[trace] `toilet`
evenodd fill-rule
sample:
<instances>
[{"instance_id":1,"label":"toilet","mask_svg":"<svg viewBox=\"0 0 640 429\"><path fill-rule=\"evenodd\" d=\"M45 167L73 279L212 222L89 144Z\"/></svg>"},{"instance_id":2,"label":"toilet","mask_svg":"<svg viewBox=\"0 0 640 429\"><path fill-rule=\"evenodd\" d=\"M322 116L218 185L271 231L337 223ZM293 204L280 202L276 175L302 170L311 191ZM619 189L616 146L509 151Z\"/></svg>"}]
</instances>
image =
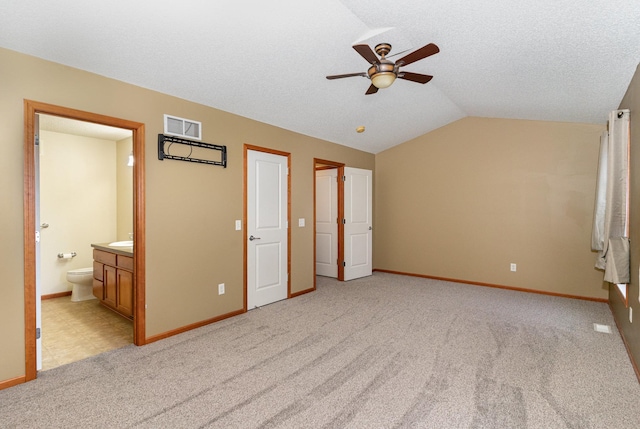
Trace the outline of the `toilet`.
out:
<instances>
[{"instance_id":1,"label":"toilet","mask_svg":"<svg viewBox=\"0 0 640 429\"><path fill-rule=\"evenodd\" d=\"M66 277L68 282L72 284L73 286L71 297L71 301L75 302L88 300L97 298L93 294L93 270L92 266L87 268L82 268L68 271Z\"/></svg>"}]
</instances>

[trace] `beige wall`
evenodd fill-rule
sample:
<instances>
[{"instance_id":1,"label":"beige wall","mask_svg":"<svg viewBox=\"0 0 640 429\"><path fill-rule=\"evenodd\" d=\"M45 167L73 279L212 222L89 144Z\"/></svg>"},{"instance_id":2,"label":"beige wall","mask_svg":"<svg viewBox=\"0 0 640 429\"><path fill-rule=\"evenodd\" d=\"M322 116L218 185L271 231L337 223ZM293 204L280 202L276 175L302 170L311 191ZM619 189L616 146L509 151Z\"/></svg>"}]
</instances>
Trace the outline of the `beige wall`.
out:
<instances>
[{"instance_id":1,"label":"beige wall","mask_svg":"<svg viewBox=\"0 0 640 429\"><path fill-rule=\"evenodd\" d=\"M48 228L41 229L41 282L43 295L72 290L66 279L66 271L73 269L92 267L92 252L91 243L115 240L116 222L116 148L114 141L77 136L48 131L40 131L40 204L41 222L50 224ZM57 253L67 253L76 252L77 256L71 259L58 259Z\"/></svg>"},{"instance_id":2,"label":"beige wall","mask_svg":"<svg viewBox=\"0 0 640 429\"><path fill-rule=\"evenodd\" d=\"M381 269L596 298L607 298L607 292L602 283L602 274L593 268L595 256L590 250L590 240L599 139L604 126L594 125L468 117L376 155L374 266ZM510 272L510 263L517 263L517 272Z\"/></svg>"},{"instance_id":3,"label":"beige wall","mask_svg":"<svg viewBox=\"0 0 640 429\"><path fill-rule=\"evenodd\" d=\"M0 278L0 381L24 375L23 192L23 98L145 123L146 129L146 265L147 337L239 310L243 305L242 276L243 252L242 231L234 231L234 221L243 217L243 143L291 152L292 292L302 291L313 286L313 157L342 162L352 167L374 169L374 267L384 269L606 299L601 273L593 269L594 254L589 251L599 136L605 126L493 119L466 118L375 156L89 73L0 49L0 125L3 130L0 190L0 257L3 262ZM164 113L202 122L204 142L228 145L228 168L157 159L157 134L162 132ZM216 284L225 282L227 294L218 297ZM307 218L307 227L297 228L297 218ZM519 265L516 274L509 271L511 261ZM632 105L637 109L637 95L632 95ZM632 293L638 295L637 278Z\"/></svg>"},{"instance_id":4,"label":"beige wall","mask_svg":"<svg viewBox=\"0 0 640 429\"><path fill-rule=\"evenodd\" d=\"M630 148L630 232L631 254L630 259L631 281L628 291L628 299L629 305L633 310L633 322L629 323L629 310L625 305L615 287L611 287L610 298L610 304L615 315L618 326L622 331L628 347L636 364L636 370L640 370L640 290L639 286L640 250L640 172L638 168L640 164L640 117L638 113L640 109L640 66L639 66L619 107L621 109L630 109L630 133L631 137Z\"/></svg>"},{"instance_id":5,"label":"beige wall","mask_svg":"<svg viewBox=\"0 0 640 429\"><path fill-rule=\"evenodd\" d=\"M133 202L133 168L128 165L128 160L132 150L132 139L131 137L116 142L116 164L117 186L117 229L116 240L129 240L129 234L133 232L133 217L134 213Z\"/></svg>"},{"instance_id":6,"label":"beige wall","mask_svg":"<svg viewBox=\"0 0 640 429\"><path fill-rule=\"evenodd\" d=\"M243 143L292 152L291 216L293 220L300 218L313 219L313 195L314 157L343 162L352 167L374 169L374 155L298 134L156 92L6 50L0 48L0 127L3 131L0 190L0 227L2 268L0 277L0 381L24 375L24 287L23 264L23 99L29 99L144 123L146 128L146 289L147 313L146 328L148 337L242 309L243 305L243 232L234 230L234 221L243 217ZM228 168L168 160L157 160L157 135L163 131L164 113L203 122L203 142L228 145ZM313 287L313 228L310 220L303 229L293 222L292 235L291 287L294 293ZM226 295L217 296L217 283L226 283ZM202 85L214 85L218 83L203 81Z\"/></svg>"}]
</instances>

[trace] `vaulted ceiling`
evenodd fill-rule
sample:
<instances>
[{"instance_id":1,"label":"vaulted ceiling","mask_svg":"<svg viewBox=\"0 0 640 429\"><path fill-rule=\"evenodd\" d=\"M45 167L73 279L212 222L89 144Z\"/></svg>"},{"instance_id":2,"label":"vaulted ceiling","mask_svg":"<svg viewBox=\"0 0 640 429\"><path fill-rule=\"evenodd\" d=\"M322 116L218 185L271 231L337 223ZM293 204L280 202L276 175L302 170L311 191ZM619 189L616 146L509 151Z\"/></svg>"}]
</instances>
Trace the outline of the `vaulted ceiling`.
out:
<instances>
[{"instance_id":1,"label":"vaulted ceiling","mask_svg":"<svg viewBox=\"0 0 640 429\"><path fill-rule=\"evenodd\" d=\"M606 123L607 113L618 106L640 59L640 5L637 0L445 0L407 0L400 2L373 0L270 1L256 0L157 0L63 1L5 0L0 8L0 46L144 87L301 133L373 153L377 153L466 116L475 116L592 123ZM392 44L391 60L431 42L439 46L441 52L403 68L408 71L435 76L425 85L401 80L373 95L364 95L371 82L362 76L328 81L326 75L366 71L368 64L351 46L356 43L376 44L384 41ZM367 127L364 133L355 132L360 125Z\"/></svg>"}]
</instances>

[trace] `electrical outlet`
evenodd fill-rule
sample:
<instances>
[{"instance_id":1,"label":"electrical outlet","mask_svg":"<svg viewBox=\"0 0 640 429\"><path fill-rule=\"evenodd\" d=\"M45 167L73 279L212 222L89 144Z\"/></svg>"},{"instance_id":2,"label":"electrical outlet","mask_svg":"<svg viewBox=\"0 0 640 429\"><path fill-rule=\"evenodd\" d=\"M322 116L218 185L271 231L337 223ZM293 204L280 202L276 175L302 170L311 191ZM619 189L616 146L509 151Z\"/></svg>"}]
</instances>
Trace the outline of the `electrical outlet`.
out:
<instances>
[{"instance_id":1,"label":"electrical outlet","mask_svg":"<svg viewBox=\"0 0 640 429\"><path fill-rule=\"evenodd\" d=\"M512 272L516 272L517 268L517 265L515 263L511 263L510 266L510 271Z\"/></svg>"},{"instance_id":2,"label":"electrical outlet","mask_svg":"<svg viewBox=\"0 0 640 429\"><path fill-rule=\"evenodd\" d=\"M629 322L632 323L633 315L632 307L629 307Z\"/></svg>"},{"instance_id":3,"label":"electrical outlet","mask_svg":"<svg viewBox=\"0 0 640 429\"><path fill-rule=\"evenodd\" d=\"M219 284L218 285L218 294L221 295L225 294L225 284L223 283Z\"/></svg>"}]
</instances>

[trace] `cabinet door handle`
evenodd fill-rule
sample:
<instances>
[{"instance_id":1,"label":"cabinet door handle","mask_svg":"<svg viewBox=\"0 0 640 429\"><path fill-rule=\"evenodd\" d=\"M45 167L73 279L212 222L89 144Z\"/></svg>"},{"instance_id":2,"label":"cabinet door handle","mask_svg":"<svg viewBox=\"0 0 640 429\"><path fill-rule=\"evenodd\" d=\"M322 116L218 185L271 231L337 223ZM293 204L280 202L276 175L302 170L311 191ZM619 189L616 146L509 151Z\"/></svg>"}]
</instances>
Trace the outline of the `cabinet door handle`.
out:
<instances>
[{"instance_id":1,"label":"cabinet door handle","mask_svg":"<svg viewBox=\"0 0 640 429\"><path fill-rule=\"evenodd\" d=\"M250 241L258 240L261 238L259 237L254 237L252 234L249 238Z\"/></svg>"}]
</instances>

